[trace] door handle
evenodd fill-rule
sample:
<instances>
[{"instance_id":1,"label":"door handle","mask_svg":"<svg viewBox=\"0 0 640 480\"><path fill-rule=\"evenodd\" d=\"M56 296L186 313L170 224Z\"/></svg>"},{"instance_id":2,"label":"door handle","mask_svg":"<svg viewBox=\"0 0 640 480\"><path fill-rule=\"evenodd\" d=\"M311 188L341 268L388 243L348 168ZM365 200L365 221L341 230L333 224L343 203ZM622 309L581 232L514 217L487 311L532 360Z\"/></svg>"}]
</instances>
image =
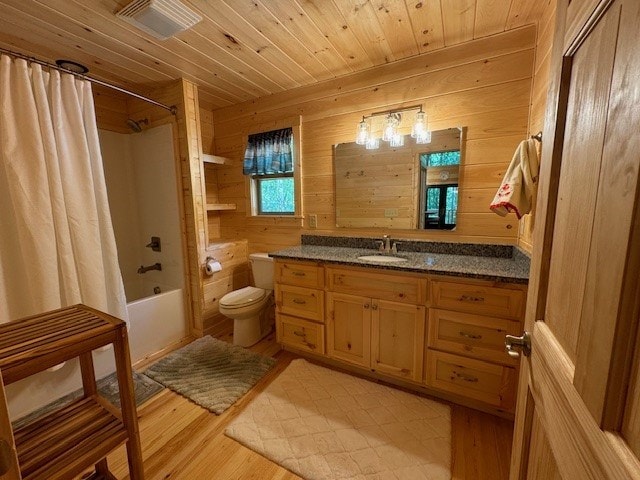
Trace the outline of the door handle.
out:
<instances>
[{"instance_id":1,"label":"door handle","mask_svg":"<svg viewBox=\"0 0 640 480\"><path fill-rule=\"evenodd\" d=\"M522 336L505 335L505 348L510 357L516 358L520 357L520 350L524 356L528 357L531 353L531 337L530 333L525 331Z\"/></svg>"}]
</instances>

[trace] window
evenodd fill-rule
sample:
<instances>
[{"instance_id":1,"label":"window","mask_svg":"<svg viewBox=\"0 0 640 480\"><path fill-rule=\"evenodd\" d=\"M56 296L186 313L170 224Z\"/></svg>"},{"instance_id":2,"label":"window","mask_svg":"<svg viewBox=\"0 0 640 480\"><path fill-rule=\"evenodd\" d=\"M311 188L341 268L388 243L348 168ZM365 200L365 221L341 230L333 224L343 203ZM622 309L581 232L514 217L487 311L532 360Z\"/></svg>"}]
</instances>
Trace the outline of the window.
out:
<instances>
[{"instance_id":1,"label":"window","mask_svg":"<svg viewBox=\"0 0 640 480\"><path fill-rule=\"evenodd\" d=\"M293 173L289 174L254 176L253 180L255 183L257 203L257 215L291 215L295 214L295 189Z\"/></svg>"},{"instance_id":2,"label":"window","mask_svg":"<svg viewBox=\"0 0 640 480\"><path fill-rule=\"evenodd\" d=\"M300 173L296 167L299 153L295 140L299 132L299 121L298 128L288 127L249 135L245 152L243 167L243 173L249 177L249 192L251 203L251 215L280 216L299 216L301 211L299 186Z\"/></svg>"}]
</instances>

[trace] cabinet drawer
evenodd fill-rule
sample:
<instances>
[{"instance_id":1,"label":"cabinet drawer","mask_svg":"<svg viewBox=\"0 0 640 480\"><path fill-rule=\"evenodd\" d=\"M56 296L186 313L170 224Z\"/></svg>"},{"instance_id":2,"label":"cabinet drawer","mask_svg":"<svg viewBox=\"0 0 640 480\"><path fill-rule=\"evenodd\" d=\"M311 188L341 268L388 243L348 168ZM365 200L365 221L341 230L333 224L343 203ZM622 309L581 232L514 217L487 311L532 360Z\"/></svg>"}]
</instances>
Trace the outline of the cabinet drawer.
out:
<instances>
[{"instance_id":1,"label":"cabinet drawer","mask_svg":"<svg viewBox=\"0 0 640 480\"><path fill-rule=\"evenodd\" d=\"M517 384L517 369L510 367L493 364L446 353L429 350L427 352L427 373L426 384L431 387L480 401L513 412L515 405L515 396Z\"/></svg>"},{"instance_id":2,"label":"cabinet drawer","mask_svg":"<svg viewBox=\"0 0 640 480\"><path fill-rule=\"evenodd\" d=\"M323 267L314 264L310 264L291 262L283 262L277 261L275 267L275 282L290 285L314 288L323 288L324 284L324 274Z\"/></svg>"},{"instance_id":3,"label":"cabinet drawer","mask_svg":"<svg viewBox=\"0 0 640 480\"><path fill-rule=\"evenodd\" d=\"M504 345L505 341L505 335L520 335L522 327L520 321L515 321L445 310L429 309L428 347L485 360L512 365L518 365L518 360L511 357L506 353Z\"/></svg>"},{"instance_id":4,"label":"cabinet drawer","mask_svg":"<svg viewBox=\"0 0 640 480\"><path fill-rule=\"evenodd\" d=\"M420 278L415 276L375 273L364 271L333 268L327 268L327 275L328 289L332 291L357 295L364 295L374 298L412 304L426 304L426 278Z\"/></svg>"},{"instance_id":5,"label":"cabinet drawer","mask_svg":"<svg viewBox=\"0 0 640 480\"><path fill-rule=\"evenodd\" d=\"M524 289L511 289L478 284L453 282L437 280L431 280L431 299L433 307L498 317L517 319L521 319L524 311L525 293Z\"/></svg>"},{"instance_id":6,"label":"cabinet drawer","mask_svg":"<svg viewBox=\"0 0 640 480\"><path fill-rule=\"evenodd\" d=\"M320 354L325 354L324 341L324 325L319 324L281 314L277 314L277 321L276 336L278 342L298 349Z\"/></svg>"},{"instance_id":7,"label":"cabinet drawer","mask_svg":"<svg viewBox=\"0 0 640 480\"><path fill-rule=\"evenodd\" d=\"M288 285L284 285L276 284L276 306L277 312L300 317L324 323L324 292L319 290Z\"/></svg>"}]
</instances>

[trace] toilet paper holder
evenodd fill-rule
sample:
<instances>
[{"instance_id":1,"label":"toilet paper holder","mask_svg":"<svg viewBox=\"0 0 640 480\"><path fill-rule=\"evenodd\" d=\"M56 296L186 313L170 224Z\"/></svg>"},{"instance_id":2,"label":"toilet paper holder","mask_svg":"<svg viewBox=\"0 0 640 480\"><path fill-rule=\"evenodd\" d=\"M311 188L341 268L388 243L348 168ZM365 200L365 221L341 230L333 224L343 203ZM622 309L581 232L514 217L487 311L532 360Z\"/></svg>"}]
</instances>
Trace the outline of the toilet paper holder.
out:
<instances>
[{"instance_id":1,"label":"toilet paper holder","mask_svg":"<svg viewBox=\"0 0 640 480\"><path fill-rule=\"evenodd\" d=\"M203 266L204 272L207 276L213 276L214 273L222 270L222 267L219 261L217 261L214 257L208 256L205 261Z\"/></svg>"}]
</instances>

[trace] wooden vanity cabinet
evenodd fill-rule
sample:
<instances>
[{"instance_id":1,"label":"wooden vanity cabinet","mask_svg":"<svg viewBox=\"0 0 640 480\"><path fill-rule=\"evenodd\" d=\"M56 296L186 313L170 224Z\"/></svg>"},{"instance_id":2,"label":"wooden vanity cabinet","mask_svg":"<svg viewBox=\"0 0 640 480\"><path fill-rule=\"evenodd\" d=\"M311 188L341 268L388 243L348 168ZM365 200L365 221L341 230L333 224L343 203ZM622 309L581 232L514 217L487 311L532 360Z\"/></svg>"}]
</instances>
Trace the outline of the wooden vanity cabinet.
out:
<instances>
[{"instance_id":1,"label":"wooden vanity cabinet","mask_svg":"<svg viewBox=\"0 0 640 480\"><path fill-rule=\"evenodd\" d=\"M432 277L430 283L431 301L429 311L429 325L427 338L425 383L429 387L482 402L507 412L514 412L519 359L510 357L504 350L505 334L521 335L527 286L461 278Z\"/></svg>"},{"instance_id":2,"label":"wooden vanity cabinet","mask_svg":"<svg viewBox=\"0 0 640 480\"><path fill-rule=\"evenodd\" d=\"M275 277L277 332L278 343L300 352L308 352L360 370L383 375L389 381L509 417L515 407L519 360L511 357L504 350L505 334L521 335L526 296L526 285L497 282L457 277L315 263L277 260Z\"/></svg>"},{"instance_id":3,"label":"wooden vanity cabinet","mask_svg":"<svg viewBox=\"0 0 640 480\"><path fill-rule=\"evenodd\" d=\"M352 363L365 368L415 382L420 382L422 378L424 349L426 278L405 274L376 273L355 269L328 267L326 271L327 281L327 356ZM367 292L372 296L353 295L352 292Z\"/></svg>"}]
</instances>

